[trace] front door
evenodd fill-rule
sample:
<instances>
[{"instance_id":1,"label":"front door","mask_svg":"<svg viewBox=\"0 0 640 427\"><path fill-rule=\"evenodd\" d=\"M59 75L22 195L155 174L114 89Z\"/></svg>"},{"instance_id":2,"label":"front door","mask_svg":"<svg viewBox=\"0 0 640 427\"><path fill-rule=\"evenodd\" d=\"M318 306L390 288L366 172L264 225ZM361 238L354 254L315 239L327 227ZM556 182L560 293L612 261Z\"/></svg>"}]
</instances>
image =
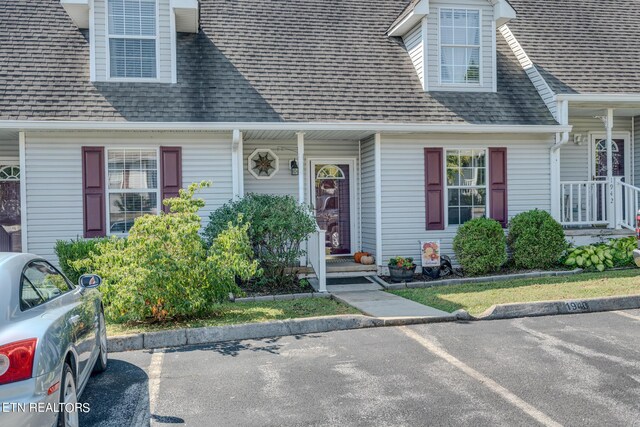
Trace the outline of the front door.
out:
<instances>
[{"instance_id":1,"label":"front door","mask_svg":"<svg viewBox=\"0 0 640 427\"><path fill-rule=\"evenodd\" d=\"M623 138L614 138L612 141L612 170L613 177L620 177L625 178L627 174L627 169L626 165L628 146L627 141ZM593 180L605 180L607 177L607 162L606 139L602 138L595 138L593 142L594 161L593 166Z\"/></svg>"},{"instance_id":2,"label":"front door","mask_svg":"<svg viewBox=\"0 0 640 427\"><path fill-rule=\"evenodd\" d=\"M0 252L21 252L21 222L20 199L20 171L18 163L0 161Z\"/></svg>"},{"instance_id":3,"label":"front door","mask_svg":"<svg viewBox=\"0 0 640 427\"><path fill-rule=\"evenodd\" d=\"M312 161L310 170L312 174L312 201L317 222L320 228L326 231L326 246L328 255L349 255L353 253L352 240L353 227L352 220L353 211L352 200L353 192L354 162L348 161L324 162L316 162Z\"/></svg>"}]
</instances>

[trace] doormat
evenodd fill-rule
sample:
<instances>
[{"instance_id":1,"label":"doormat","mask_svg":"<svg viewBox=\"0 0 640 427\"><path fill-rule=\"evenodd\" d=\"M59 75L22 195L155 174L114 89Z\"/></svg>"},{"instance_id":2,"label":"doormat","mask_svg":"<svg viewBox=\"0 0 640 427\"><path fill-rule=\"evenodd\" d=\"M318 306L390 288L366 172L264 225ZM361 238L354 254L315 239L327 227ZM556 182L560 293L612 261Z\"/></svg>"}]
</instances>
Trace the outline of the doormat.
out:
<instances>
[{"instance_id":1,"label":"doormat","mask_svg":"<svg viewBox=\"0 0 640 427\"><path fill-rule=\"evenodd\" d=\"M328 286L329 285L344 285L365 284L369 284L373 283L365 278L367 277L351 277L349 278L327 278L326 282Z\"/></svg>"}]
</instances>

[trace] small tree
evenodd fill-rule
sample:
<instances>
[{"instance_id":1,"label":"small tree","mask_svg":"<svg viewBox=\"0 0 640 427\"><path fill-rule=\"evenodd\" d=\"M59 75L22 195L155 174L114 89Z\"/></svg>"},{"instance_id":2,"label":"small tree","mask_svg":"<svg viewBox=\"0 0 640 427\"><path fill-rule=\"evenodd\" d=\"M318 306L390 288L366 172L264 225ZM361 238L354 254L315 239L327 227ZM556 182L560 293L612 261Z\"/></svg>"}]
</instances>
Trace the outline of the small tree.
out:
<instances>
[{"instance_id":1,"label":"small tree","mask_svg":"<svg viewBox=\"0 0 640 427\"><path fill-rule=\"evenodd\" d=\"M484 274L496 271L507 261L506 242L504 232L499 222L492 219L482 218L477 218L468 221L459 227L453 242L453 248L458 260L463 268L464 272L470 275L477 275Z\"/></svg>"},{"instance_id":2,"label":"small tree","mask_svg":"<svg viewBox=\"0 0 640 427\"><path fill-rule=\"evenodd\" d=\"M193 317L213 311L216 304L223 302L230 292L236 291L235 278L250 279L256 272L257 264L250 261L251 250L247 233L248 225L237 221L237 225L228 224L212 243L209 252L199 234L201 220L198 212L204 205L203 199L194 199L195 192L211 183L203 182L189 186L189 190L180 190L180 196L162 202L169 207L169 214L147 215L137 218L126 239L114 237L98 245L97 252L87 260L76 262L75 268L87 268L103 277L104 283L102 288L105 305L105 313L109 319L116 321L141 321L149 319L160 321L169 319Z\"/></svg>"},{"instance_id":3,"label":"small tree","mask_svg":"<svg viewBox=\"0 0 640 427\"><path fill-rule=\"evenodd\" d=\"M259 262L263 273L258 280L257 286L272 288L287 287L295 282L300 258L305 252L301 246L302 242L315 230L316 224L309 208L301 205L291 196L248 194L243 199L230 202L210 214L210 221L204 232L205 237L210 245L229 223L238 224L240 220L249 223L248 234L254 256Z\"/></svg>"}]
</instances>

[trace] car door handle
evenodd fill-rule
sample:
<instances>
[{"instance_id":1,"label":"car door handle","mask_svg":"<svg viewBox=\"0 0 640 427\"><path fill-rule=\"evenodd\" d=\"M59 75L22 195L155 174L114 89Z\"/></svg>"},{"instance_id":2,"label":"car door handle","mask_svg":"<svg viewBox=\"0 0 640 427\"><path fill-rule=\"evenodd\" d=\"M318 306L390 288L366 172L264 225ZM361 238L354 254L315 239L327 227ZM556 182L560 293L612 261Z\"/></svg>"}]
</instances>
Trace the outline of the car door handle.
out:
<instances>
[{"instance_id":1,"label":"car door handle","mask_svg":"<svg viewBox=\"0 0 640 427\"><path fill-rule=\"evenodd\" d=\"M69 318L69 323L73 324L71 325L76 325L79 321L80 320L80 316L79 315L75 315Z\"/></svg>"}]
</instances>

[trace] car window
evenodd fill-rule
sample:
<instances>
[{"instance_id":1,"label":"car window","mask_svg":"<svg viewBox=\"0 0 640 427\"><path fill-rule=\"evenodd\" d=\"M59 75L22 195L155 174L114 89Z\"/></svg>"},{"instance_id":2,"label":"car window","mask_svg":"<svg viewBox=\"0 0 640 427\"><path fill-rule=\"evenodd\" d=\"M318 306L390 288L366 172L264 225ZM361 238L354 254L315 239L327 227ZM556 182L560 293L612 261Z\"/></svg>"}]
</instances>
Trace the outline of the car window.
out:
<instances>
[{"instance_id":1,"label":"car window","mask_svg":"<svg viewBox=\"0 0 640 427\"><path fill-rule=\"evenodd\" d=\"M21 305L22 309L31 308L43 304L72 289L72 288L65 278L53 267L49 264L43 261L34 261L29 264L23 272L21 288Z\"/></svg>"}]
</instances>

